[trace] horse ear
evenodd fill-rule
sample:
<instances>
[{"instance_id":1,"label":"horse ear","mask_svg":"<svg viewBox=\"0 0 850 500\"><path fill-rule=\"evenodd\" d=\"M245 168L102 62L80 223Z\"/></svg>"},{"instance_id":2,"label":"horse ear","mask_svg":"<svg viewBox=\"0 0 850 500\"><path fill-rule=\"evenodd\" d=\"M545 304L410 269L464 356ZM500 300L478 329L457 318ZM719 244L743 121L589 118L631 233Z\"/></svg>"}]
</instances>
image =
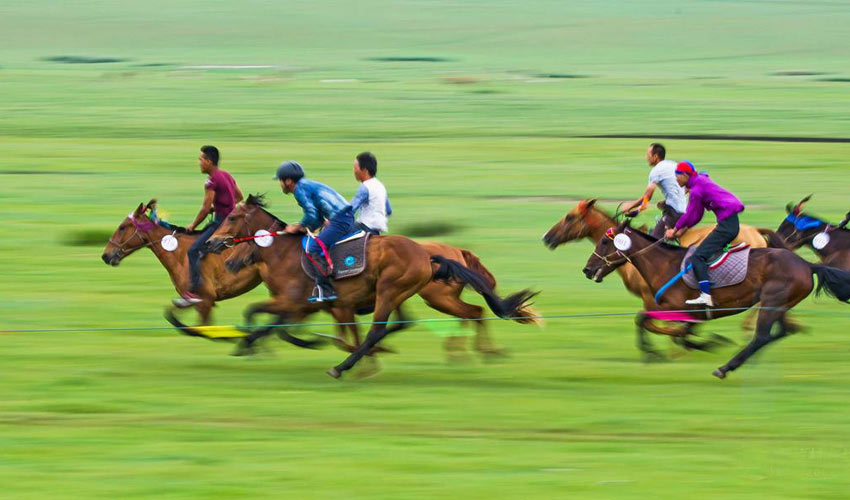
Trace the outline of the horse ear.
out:
<instances>
[{"instance_id":1,"label":"horse ear","mask_svg":"<svg viewBox=\"0 0 850 500\"><path fill-rule=\"evenodd\" d=\"M594 199L587 200L586 203L586 208L588 209L592 207L598 200L597 198L592 198Z\"/></svg>"},{"instance_id":2,"label":"horse ear","mask_svg":"<svg viewBox=\"0 0 850 500\"><path fill-rule=\"evenodd\" d=\"M134 212L135 217L136 216L139 216L143 214L145 209L145 207L143 203L140 203L139 205Z\"/></svg>"},{"instance_id":3,"label":"horse ear","mask_svg":"<svg viewBox=\"0 0 850 500\"><path fill-rule=\"evenodd\" d=\"M151 199L146 205L144 209L146 211L155 208L157 201L156 199Z\"/></svg>"},{"instance_id":4,"label":"horse ear","mask_svg":"<svg viewBox=\"0 0 850 500\"><path fill-rule=\"evenodd\" d=\"M794 207L792 203L790 202L786 204L786 213L790 214L794 211Z\"/></svg>"}]
</instances>

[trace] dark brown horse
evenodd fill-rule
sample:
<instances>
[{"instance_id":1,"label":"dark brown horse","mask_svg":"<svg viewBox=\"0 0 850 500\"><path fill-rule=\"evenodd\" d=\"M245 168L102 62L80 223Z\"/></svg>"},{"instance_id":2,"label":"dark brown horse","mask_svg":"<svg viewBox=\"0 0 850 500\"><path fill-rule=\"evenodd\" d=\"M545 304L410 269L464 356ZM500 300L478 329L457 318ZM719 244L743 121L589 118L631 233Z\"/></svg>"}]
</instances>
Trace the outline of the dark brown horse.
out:
<instances>
[{"instance_id":1,"label":"dark brown horse","mask_svg":"<svg viewBox=\"0 0 850 500\"><path fill-rule=\"evenodd\" d=\"M808 196L796 205L789 204L786 206L787 216L777 229L777 233L790 248L797 249L807 245L821 260L826 265L850 271L850 231L844 228L850 218L850 213L845 216L845 220L838 224L831 224L821 219L803 211L803 207L812 197ZM816 240L819 234L826 234L828 238Z\"/></svg>"},{"instance_id":2,"label":"dark brown horse","mask_svg":"<svg viewBox=\"0 0 850 500\"><path fill-rule=\"evenodd\" d=\"M350 369L387 335L387 322L391 313L410 297L419 292L435 279L463 282L471 286L484 297L491 310L498 316L504 318L519 318L533 294L525 290L503 300L495 293L484 276L452 260L437 256L433 257L419 244L403 236L390 235L371 237L367 249L367 267L363 274L335 282L335 287L339 298L332 303L334 308L353 310L374 307L373 324L364 342L342 363L327 371L333 378L339 378L343 372ZM301 235L281 235L274 238L272 246L257 248L257 254L267 267L267 283L273 295L273 299L249 307L245 314L249 322L256 313L276 314L282 321L297 323L318 310L328 308L327 304L312 304L308 302L314 283L301 269ZM262 199L251 195L245 203L237 206L209 241L208 248L213 252L222 251L233 238L249 236L261 229L275 231L283 228L283 223L263 208ZM244 338L243 346L248 348L258 339L269 332L261 331Z\"/></svg>"},{"instance_id":3,"label":"dark brown horse","mask_svg":"<svg viewBox=\"0 0 850 500\"><path fill-rule=\"evenodd\" d=\"M755 335L749 344L727 363L712 373L721 379L740 366L761 347L790 334L785 314L814 290L813 273L818 277L818 293L824 291L846 303L850 298L850 272L808 262L786 249L765 248L750 250L746 279L742 283L712 290L715 309L700 309L685 305L685 301L696 293L681 281L669 288L661 300L662 311L685 311L693 319L708 320L736 314L761 302ZM678 273L686 252L685 248L669 245L623 223L613 230L611 237L601 238L583 270L587 278L599 282L612 271L628 262L632 263L655 293ZM638 317L638 330L642 333L644 323L651 313L641 313ZM614 244L614 237L621 239L620 250ZM773 325L778 325L777 334L770 334Z\"/></svg>"},{"instance_id":4,"label":"dark brown horse","mask_svg":"<svg viewBox=\"0 0 850 500\"><path fill-rule=\"evenodd\" d=\"M606 230L619 224L617 220L596 205L597 199L588 199L580 202L560 220L549 229L543 238L544 245L553 250L563 244L582 239L587 239L595 245L605 234ZM652 292L646 281L630 263L616 268L627 290L641 299L646 310L657 309ZM654 321L647 321L645 328L654 333L671 336L673 340L689 348L711 348L717 344L713 342L702 344L680 339L694 333L692 324L688 323L678 328L665 327ZM746 241L754 248L768 247L768 239L772 237L774 241L778 240L771 230L742 225L736 242ZM689 230L681 239L680 243L685 247L700 243L713 230L714 226L705 226Z\"/></svg>"},{"instance_id":5,"label":"dark brown horse","mask_svg":"<svg viewBox=\"0 0 850 500\"><path fill-rule=\"evenodd\" d=\"M166 270L174 286L178 293L188 288L189 274L187 252L199 233L188 233L183 229L166 229L150 219L147 212L155 206L155 199L145 204L141 204L122 221L114 232L103 252L102 259L107 265L118 266L123 259L145 246L151 250ZM206 325L210 323L212 309L216 301L229 299L244 294L262 283L258 264L248 266L234 274L227 271L224 262L233 253L229 251L219 255L208 255L202 262L201 270L203 281L198 293L203 301L194 307L201 317L201 324ZM172 251L166 251L161 244L163 237L173 234L177 241L177 248ZM184 325L188 333L198 335L190 332L191 328Z\"/></svg>"}]
</instances>

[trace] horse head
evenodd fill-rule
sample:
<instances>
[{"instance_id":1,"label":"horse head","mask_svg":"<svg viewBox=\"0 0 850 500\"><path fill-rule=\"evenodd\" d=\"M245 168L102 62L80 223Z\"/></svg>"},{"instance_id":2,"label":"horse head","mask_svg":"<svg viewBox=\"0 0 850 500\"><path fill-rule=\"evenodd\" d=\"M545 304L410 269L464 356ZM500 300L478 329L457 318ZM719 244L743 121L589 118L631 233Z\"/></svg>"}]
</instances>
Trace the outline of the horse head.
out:
<instances>
[{"instance_id":1,"label":"horse head","mask_svg":"<svg viewBox=\"0 0 850 500\"><path fill-rule=\"evenodd\" d=\"M544 245L552 250L565 243L590 236L593 230L588 222L588 216L597 200L595 199L581 200L574 209L570 211L544 234L543 239Z\"/></svg>"},{"instance_id":2,"label":"horse head","mask_svg":"<svg viewBox=\"0 0 850 500\"><path fill-rule=\"evenodd\" d=\"M593 252L589 258L583 270L586 277L597 282L601 282L609 274L622 265L629 261L629 255L645 246L644 238L639 237L642 233L631 228L630 222L627 220L614 227L609 228L606 233L598 242Z\"/></svg>"},{"instance_id":3,"label":"horse head","mask_svg":"<svg viewBox=\"0 0 850 500\"><path fill-rule=\"evenodd\" d=\"M147 212L155 206L157 200L153 199L146 204L140 203L137 208L125 217L113 233L104 249L102 256L104 263L113 266L118 266L123 259L137 250L150 244L150 238L148 232L155 227L156 223L148 217Z\"/></svg>"}]
</instances>

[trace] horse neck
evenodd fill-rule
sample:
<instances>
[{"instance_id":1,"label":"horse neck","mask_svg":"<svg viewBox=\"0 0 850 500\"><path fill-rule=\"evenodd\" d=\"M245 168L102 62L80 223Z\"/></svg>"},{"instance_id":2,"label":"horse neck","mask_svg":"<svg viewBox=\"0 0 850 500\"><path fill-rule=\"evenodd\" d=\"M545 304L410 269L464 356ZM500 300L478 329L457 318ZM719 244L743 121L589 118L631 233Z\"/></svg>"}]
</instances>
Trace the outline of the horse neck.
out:
<instances>
[{"instance_id":1,"label":"horse neck","mask_svg":"<svg viewBox=\"0 0 850 500\"><path fill-rule=\"evenodd\" d=\"M637 236L633 234L633 239L638 238L641 243L630 257L632 263L653 291L657 291L678 272L686 253L686 249L673 248L660 244L651 249L641 252L654 243L644 236Z\"/></svg>"},{"instance_id":2,"label":"horse neck","mask_svg":"<svg viewBox=\"0 0 850 500\"><path fill-rule=\"evenodd\" d=\"M189 248L196 238L188 235L175 234L178 240L178 248L172 252L165 251L159 243L164 236L173 232L159 225L155 225L152 229L146 232L146 236L150 243L148 246L162 265L168 272L170 277L175 284L179 283L184 262L186 262L186 254Z\"/></svg>"},{"instance_id":3,"label":"horse neck","mask_svg":"<svg viewBox=\"0 0 850 500\"><path fill-rule=\"evenodd\" d=\"M612 218L603 212L595 208L591 208L587 214L585 220L590 231L587 237L589 239L595 244L604 236L609 228L617 225L617 222Z\"/></svg>"},{"instance_id":4,"label":"horse neck","mask_svg":"<svg viewBox=\"0 0 850 500\"><path fill-rule=\"evenodd\" d=\"M819 250L813 247L813 236L807 237L805 245L809 247L816 255L823 260L833 257L838 254L850 251L850 231L843 228L837 228L828 233L830 237L830 243L825 247ZM819 228L815 233L815 235L823 232L826 228Z\"/></svg>"}]
</instances>

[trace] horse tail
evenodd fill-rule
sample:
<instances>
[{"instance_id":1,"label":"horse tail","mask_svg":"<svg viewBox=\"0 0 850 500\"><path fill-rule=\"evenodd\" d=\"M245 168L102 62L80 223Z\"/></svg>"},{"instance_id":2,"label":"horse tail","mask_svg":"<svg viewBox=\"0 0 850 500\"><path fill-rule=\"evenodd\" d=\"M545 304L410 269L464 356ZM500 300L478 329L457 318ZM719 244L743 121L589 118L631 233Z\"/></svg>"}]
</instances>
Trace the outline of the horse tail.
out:
<instances>
[{"instance_id":1,"label":"horse tail","mask_svg":"<svg viewBox=\"0 0 850 500\"><path fill-rule=\"evenodd\" d=\"M456 261L439 256L431 256L431 262L440 266L433 272L432 280L439 281L455 280L471 286L476 292L483 296L490 310L501 318L514 320L521 323L532 323L529 300L538 294L526 289L503 299L498 296L486 277Z\"/></svg>"},{"instance_id":2,"label":"horse tail","mask_svg":"<svg viewBox=\"0 0 850 500\"><path fill-rule=\"evenodd\" d=\"M790 249L780 235L774 231L766 228L756 228L760 235L766 240L768 247L773 248Z\"/></svg>"},{"instance_id":3,"label":"horse tail","mask_svg":"<svg viewBox=\"0 0 850 500\"><path fill-rule=\"evenodd\" d=\"M850 272L845 271L837 268L818 264L809 263L812 273L816 275L818 279L818 283L816 291L816 295L824 293L846 303L850 298Z\"/></svg>"},{"instance_id":4,"label":"horse tail","mask_svg":"<svg viewBox=\"0 0 850 500\"><path fill-rule=\"evenodd\" d=\"M497 282L495 276L487 269L476 255L470 251L465 249L460 249L462 255L465 262L466 267L476 272L484 277L487 281L490 288L495 289Z\"/></svg>"}]
</instances>

